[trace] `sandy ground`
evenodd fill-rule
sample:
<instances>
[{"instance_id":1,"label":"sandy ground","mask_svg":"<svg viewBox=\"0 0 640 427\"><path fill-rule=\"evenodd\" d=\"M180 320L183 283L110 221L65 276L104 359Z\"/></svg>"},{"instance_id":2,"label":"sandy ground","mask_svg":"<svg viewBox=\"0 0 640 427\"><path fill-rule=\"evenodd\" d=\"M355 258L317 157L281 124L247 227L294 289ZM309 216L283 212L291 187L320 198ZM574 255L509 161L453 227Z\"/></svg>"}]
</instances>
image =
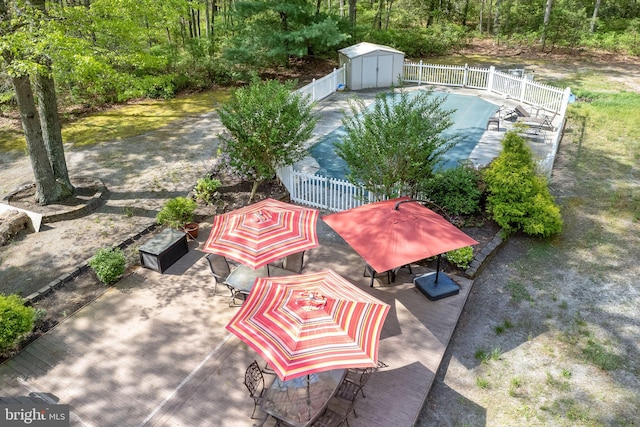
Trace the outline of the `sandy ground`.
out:
<instances>
[{"instance_id":1,"label":"sandy ground","mask_svg":"<svg viewBox=\"0 0 640 427\"><path fill-rule=\"evenodd\" d=\"M640 254L640 224L633 220L632 190L625 194L629 199L618 202L604 190L603 200L593 200L590 185L616 192L623 188L638 189L638 162L630 168L622 166L630 160L622 153L601 153L596 140L585 146L578 141L580 130L575 123L569 123L559 149L551 181L552 191L562 208L565 226L561 235L547 243L516 235L511 238L477 279L421 415L419 426L622 426L638 425L640 406L640 290L638 258ZM637 65L568 63L553 64L536 72L563 77L576 72L602 72L622 90L640 92L640 77ZM620 209L611 217L610 203L619 203ZM586 156L601 156L602 162L586 162ZM598 171L590 172L584 164L597 165Z\"/></svg>"}]
</instances>

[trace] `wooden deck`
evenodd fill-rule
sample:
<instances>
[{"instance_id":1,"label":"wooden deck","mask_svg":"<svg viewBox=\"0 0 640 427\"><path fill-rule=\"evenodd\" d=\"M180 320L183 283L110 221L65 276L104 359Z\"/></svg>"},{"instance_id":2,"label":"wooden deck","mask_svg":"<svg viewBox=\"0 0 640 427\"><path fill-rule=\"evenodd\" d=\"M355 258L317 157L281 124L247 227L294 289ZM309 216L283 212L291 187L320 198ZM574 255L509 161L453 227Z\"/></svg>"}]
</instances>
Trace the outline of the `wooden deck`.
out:
<instances>
[{"instance_id":1,"label":"wooden deck","mask_svg":"<svg viewBox=\"0 0 640 427\"><path fill-rule=\"evenodd\" d=\"M0 403L35 400L71 405L71 426L253 426L261 421L249 419L254 404L243 384L244 371L251 361L261 358L237 338L226 331L225 326L238 308L229 307L227 292L212 296L210 273L196 242L190 242L190 252L163 274L140 268L98 299L30 345L17 356L0 366ZM330 268L391 306L381 337L379 358L388 365L372 375L365 389L367 398L357 400L356 411L360 417L350 419L350 426L409 426L414 424L425 400L472 285L469 280L454 278L462 285L460 294L433 303L416 290L411 283L412 276L403 268L394 284L388 285L376 279L376 289L369 288L369 278L363 277L363 260L320 220L320 247L306 252L304 272ZM208 234L209 225L201 224L200 247ZM414 275L428 270L415 266Z\"/></svg>"}]
</instances>

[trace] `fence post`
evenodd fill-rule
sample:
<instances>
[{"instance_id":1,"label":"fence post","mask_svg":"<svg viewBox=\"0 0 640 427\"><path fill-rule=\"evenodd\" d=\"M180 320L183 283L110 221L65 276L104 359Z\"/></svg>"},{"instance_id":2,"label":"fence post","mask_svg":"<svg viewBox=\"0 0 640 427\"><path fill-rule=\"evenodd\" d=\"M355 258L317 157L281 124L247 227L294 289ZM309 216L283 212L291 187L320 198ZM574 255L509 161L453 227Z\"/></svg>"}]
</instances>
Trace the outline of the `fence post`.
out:
<instances>
[{"instance_id":1,"label":"fence post","mask_svg":"<svg viewBox=\"0 0 640 427\"><path fill-rule=\"evenodd\" d=\"M468 64L465 63L463 75L463 88L465 88L467 87L468 71Z\"/></svg>"},{"instance_id":2,"label":"fence post","mask_svg":"<svg viewBox=\"0 0 640 427\"><path fill-rule=\"evenodd\" d=\"M527 83L528 80L523 76L522 78L521 76L521 83L522 83L520 96L519 100L522 102L524 102L525 98Z\"/></svg>"},{"instance_id":3,"label":"fence post","mask_svg":"<svg viewBox=\"0 0 640 427\"><path fill-rule=\"evenodd\" d=\"M331 94L335 93L337 90L337 78L336 69L335 67L330 75L331 77L330 81L330 85L332 86Z\"/></svg>"},{"instance_id":4,"label":"fence post","mask_svg":"<svg viewBox=\"0 0 640 427\"><path fill-rule=\"evenodd\" d=\"M495 66L490 66L489 68L489 72L487 82L487 91L491 92L493 89L493 83L495 70Z\"/></svg>"},{"instance_id":5,"label":"fence post","mask_svg":"<svg viewBox=\"0 0 640 427\"><path fill-rule=\"evenodd\" d=\"M421 80L422 72L423 62L424 61L420 60L418 71L418 85L421 85Z\"/></svg>"}]
</instances>

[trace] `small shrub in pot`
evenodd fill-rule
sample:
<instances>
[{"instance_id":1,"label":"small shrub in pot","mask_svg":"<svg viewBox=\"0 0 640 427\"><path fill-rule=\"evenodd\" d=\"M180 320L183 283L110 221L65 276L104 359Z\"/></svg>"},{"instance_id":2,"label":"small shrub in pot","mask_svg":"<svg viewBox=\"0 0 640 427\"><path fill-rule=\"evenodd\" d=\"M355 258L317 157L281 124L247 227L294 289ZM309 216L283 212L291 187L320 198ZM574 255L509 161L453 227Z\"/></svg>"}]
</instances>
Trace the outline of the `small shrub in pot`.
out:
<instances>
[{"instance_id":1,"label":"small shrub in pot","mask_svg":"<svg viewBox=\"0 0 640 427\"><path fill-rule=\"evenodd\" d=\"M167 201L156 217L158 224L164 225L178 230L183 228L185 224L193 222L194 218L194 212L198 204L193 199L184 197L177 197Z\"/></svg>"}]
</instances>

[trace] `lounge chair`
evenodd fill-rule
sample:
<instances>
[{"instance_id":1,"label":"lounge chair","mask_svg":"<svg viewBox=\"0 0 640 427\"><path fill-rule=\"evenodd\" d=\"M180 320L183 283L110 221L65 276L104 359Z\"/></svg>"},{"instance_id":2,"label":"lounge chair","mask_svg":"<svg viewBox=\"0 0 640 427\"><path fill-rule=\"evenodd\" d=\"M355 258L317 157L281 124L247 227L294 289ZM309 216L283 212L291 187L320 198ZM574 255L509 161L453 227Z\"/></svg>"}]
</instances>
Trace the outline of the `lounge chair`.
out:
<instances>
[{"instance_id":1,"label":"lounge chair","mask_svg":"<svg viewBox=\"0 0 640 427\"><path fill-rule=\"evenodd\" d=\"M513 118L511 121L520 117L530 117L530 114L520 105L515 106L517 107L511 108L504 105L501 105L497 113L497 115L500 119L504 120L508 119Z\"/></svg>"},{"instance_id":2,"label":"lounge chair","mask_svg":"<svg viewBox=\"0 0 640 427\"><path fill-rule=\"evenodd\" d=\"M548 129L554 131L553 120L558 113L554 111L553 115L542 114L541 116L532 116L525 110L520 106L515 107L519 112L519 116L516 120L517 123L523 123L530 126L535 127L541 128L543 127Z\"/></svg>"}]
</instances>

